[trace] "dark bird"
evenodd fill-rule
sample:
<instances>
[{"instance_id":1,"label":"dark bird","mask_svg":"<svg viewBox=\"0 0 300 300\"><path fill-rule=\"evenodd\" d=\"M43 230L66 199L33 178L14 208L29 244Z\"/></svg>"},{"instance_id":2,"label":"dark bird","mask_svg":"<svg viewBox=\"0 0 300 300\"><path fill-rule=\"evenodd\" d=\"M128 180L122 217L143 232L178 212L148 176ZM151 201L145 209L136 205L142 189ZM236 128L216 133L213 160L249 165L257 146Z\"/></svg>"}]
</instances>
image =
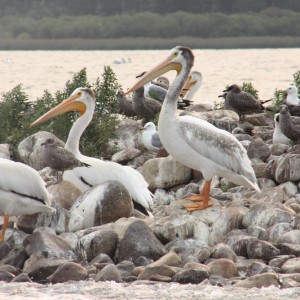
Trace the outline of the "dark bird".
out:
<instances>
[{"instance_id":1,"label":"dark bird","mask_svg":"<svg viewBox=\"0 0 300 300\"><path fill-rule=\"evenodd\" d=\"M292 116L291 115L287 106L288 105L282 105L280 108L280 114L279 119L280 129L283 134L287 137L293 141L300 141L300 117Z\"/></svg>"},{"instance_id":2,"label":"dark bird","mask_svg":"<svg viewBox=\"0 0 300 300\"><path fill-rule=\"evenodd\" d=\"M148 121L153 118L156 114L160 112L162 106L160 102L151 98L147 97L144 96L144 86L143 86L139 88L133 93L133 108L137 115L141 116L142 117L147 121Z\"/></svg>"},{"instance_id":3,"label":"dark bird","mask_svg":"<svg viewBox=\"0 0 300 300\"><path fill-rule=\"evenodd\" d=\"M169 79L167 77L163 76L159 76L156 80L157 81L153 81L153 83L166 89L167 90L169 89L170 85Z\"/></svg>"},{"instance_id":4,"label":"dark bird","mask_svg":"<svg viewBox=\"0 0 300 300\"><path fill-rule=\"evenodd\" d=\"M255 98L254 96L247 92L242 91L240 87L236 84L234 84L230 86L225 90L223 92L228 94L223 94L223 98L225 95L225 101L224 108L227 110L232 110L236 112L240 117L241 119L244 115L248 114L262 112L265 110L264 103L271 101L272 100L261 101Z\"/></svg>"},{"instance_id":5,"label":"dark bird","mask_svg":"<svg viewBox=\"0 0 300 300\"><path fill-rule=\"evenodd\" d=\"M137 115L133 108L133 103L131 99L126 97L124 94L124 92L120 90L119 92L118 90L117 97L118 105L121 113L128 117L136 116Z\"/></svg>"},{"instance_id":6,"label":"dark bird","mask_svg":"<svg viewBox=\"0 0 300 300\"><path fill-rule=\"evenodd\" d=\"M82 166L88 167L89 165L85 163L82 162L76 158L74 154L73 154L65 148L59 147L55 140L52 138L48 138L40 145L45 147L43 152L44 156L45 163L46 162L48 167L49 167L58 173L58 171L62 171L63 172L67 170L70 170L76 167L84 167Z\"/></svg>"}]
</instances>

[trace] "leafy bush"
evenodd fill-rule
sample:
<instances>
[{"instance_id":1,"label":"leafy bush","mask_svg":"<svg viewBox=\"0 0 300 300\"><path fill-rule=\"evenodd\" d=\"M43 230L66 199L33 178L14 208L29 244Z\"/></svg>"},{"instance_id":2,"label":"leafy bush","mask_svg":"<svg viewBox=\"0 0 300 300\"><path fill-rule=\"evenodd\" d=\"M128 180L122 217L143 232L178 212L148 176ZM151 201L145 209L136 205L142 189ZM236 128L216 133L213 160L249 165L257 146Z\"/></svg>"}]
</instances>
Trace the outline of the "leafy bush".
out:
<instances>
[{"instance_id":1,"label":"leafy bush","mask_svg":"<svg viewBox=\"0 0 300 300\"><path fill-rule=\"evenodd\" d=\"M43 96L33 103L28 103L28 97L22 90L22 85L19 85L10 92L3 94L3 100L0 105L0 116L1 120L0 129L0 143L9 143L11 146L13 160L17 158L17 147L20 142L28 136L39 130L50 131L65 142L73 122L78 116L78 112L70 112L33 128L29 126L36 119L68 97L78 87L89 87L93 88L96 98L96 107L93 119L87 129L82 136L80 146L82 152L87 155L97 157L101 157L102 146L106 144L110 138L114 138L116 133L115 128L118 122L117 117L118 107L116 97L117 90L120 88L114 73L110 67L104 67L104 72L101 79L97 78L96 82L92 84L88 82L85 68L75 74L72 80L67 82L63 91L57 91L54 96L46 90Z\"/></svg>"}]
</instances>

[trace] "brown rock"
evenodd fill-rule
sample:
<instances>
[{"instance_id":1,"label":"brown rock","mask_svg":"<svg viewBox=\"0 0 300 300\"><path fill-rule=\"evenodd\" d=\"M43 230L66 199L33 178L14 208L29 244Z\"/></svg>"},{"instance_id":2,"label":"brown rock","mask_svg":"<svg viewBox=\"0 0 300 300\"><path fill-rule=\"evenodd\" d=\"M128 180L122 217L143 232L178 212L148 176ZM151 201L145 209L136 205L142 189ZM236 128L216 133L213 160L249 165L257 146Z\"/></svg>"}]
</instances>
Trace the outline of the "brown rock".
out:
<instances>
[{"instance_id":1,"label":"brown rock","mask_svg":"<svg viewBox=\"0 0 300 300\"><path fill-rule=\"evenodd\" d=\"M230 260L228 259L220 258L209 263L208 265L209 269L209 273L212 275L216 275L221 276L225 278L231 278L237 276L238 274L237 266Z\"/></svg>"}]
</instances>

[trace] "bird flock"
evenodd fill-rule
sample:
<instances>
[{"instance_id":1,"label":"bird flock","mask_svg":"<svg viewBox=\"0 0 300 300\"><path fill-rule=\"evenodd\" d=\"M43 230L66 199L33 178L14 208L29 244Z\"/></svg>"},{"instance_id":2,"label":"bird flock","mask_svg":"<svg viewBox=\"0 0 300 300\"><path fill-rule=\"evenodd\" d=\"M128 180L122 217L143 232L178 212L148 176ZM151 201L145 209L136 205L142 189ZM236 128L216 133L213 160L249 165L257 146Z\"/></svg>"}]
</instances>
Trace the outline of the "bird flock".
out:
<instances>
[{"instance_id":1,"label":"bird flock","mask_svg":"<svg viewBox=\"0 0 300 300\"><path fill-rule=\"evenodd\" d=\"M204 180L203 188L195 195L187 199L193 202L185 206L186 210L191 211L205 209L212 205L210 201L210 187L213 176L224 177L236 184L250 188L260 192L256 177L246 150L237 138L238 131L234 134L221 129L200 118L189 115L179 115L178 111L193 107L194 96L201 86L203 78L201 73L193 68L195 58L192 50L186 47L177 46L172 49L165 59L148 71L142 73L131 87L125 91L120 90L116 95L120 113L128 117L142 117L142 140L147 151L157 153L162 147L180 163L202 173ZM126 188L134 201L145 209L146 213L150 211L153 205L153 195L148 188L148 184L140 172L128 166L123 166L117 163L86 156L79 151L80 137L92 119L96 101L94 93L90 88L78 87L68 98L38 118L31 126L35 126L70 111L78 111L81 115L74 121L64 148L60 147L52 137L42 143L44 157L50 168L57 172L62 172L62 179L71 182L82 192L108 180L116 180ZM44 182L38 172L29 166L0 157L0 214L4 216L4 222L0 236L0 244L4 239L10 216L38 213L55 213L55 208ZM274 116L274 126L273 143L289 144L300 139L300 102L296 85L291 85L286 90L287 96L285 102ZM244 91L235 83L223 90L224 108L236 112L242 121L246 114L265 112L267 101L258 100L252 95ZM162 75L171 70L178 72L172 83ZM158 116L157 128L152 120Z\"/></svg>"}]
</instances>

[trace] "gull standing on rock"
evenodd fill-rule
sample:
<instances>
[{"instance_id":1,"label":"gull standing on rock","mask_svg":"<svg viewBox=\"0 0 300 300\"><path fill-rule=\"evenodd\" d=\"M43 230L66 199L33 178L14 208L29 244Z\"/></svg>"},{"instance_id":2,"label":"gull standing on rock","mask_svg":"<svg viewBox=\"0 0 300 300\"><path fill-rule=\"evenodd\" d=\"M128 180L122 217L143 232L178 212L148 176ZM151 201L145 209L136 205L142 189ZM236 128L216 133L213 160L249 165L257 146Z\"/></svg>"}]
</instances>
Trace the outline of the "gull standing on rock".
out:
<instances>
[{"instance_id":1,"label":"gull standing on rock","mask_svg":"<svg viewBox=\"0 0 300 300\"><path fill-rule=\"evenodd\" d=\"M162 146L162 144L160 140L158 132L157 132L155 124L152 122L147 122L143 128L142 140L145 147L151 152L158 152L159 150Z\"/></svg>"},{"instance_id":2,"label":"gull standing on rock","mask_svg":"<svg viewBox=\"0 0 300 300\"><path fill-rule=\"evenodd\" d=\"M168 56L160 63L144 74L126 93L131 92L139 88L155 78L171 70L177 70L177 75L169 89L159 116L158 127L159 136L164 147L171 156L183 165L201 172L205 181L204 187L201 193L189 199L195 201L196 205L187 205L186 208L189 211L204 209L212 205L209 202L210 184L213 176L218 176L227 178L231 182L260 191L251 162L244 147L233 135L226 131L217 128L208 122L198 118L190 116L176 116L177 100L193 66L194 60L194 56L191 50L186 47L177 46L171 50Z\"/></svg>"},{"instance_id":3,"label":"gull standing on rock","mask_svg":"<svg viewBox=\"0 0 300 300\"><path fill-rule=\"evenodd\" d=\"M273 144L288 144L292 141L287 136L283 134L280 128L280 114L278 113L277 112L274 116L274 126L273 139L272 137Z\"/></svg>"},{"instance_id":4,"label":"gull standing on rock","mask_svg":"<svg viewBox=\"0 0 300 300\"><path fill-rule=\"evenodd\" d=\"M4 222L0 236L0 243L2 243L4 239L6 230L10 216L17 216L37 213L42 212L47 212L51 213L56 210L50 206L50 202L51 196L47 190L44 182L36 170L22 163L12 161L4 158L0 158L0 214L4 216Z\"/></svg>"},{"instance_id":5,"label":"gull standing on rock","mask_svg":"<svg viewBox=\"0 0 300 300\"><path fill-rule=\"evenodd\" d=\"M287 93L287 97L285 101L285 103L288 107L291 116L296 116L300 117L300 100L298 97L298 90L296 86L292 84L292 85L289 86L286 91Z\"/></svg>"}]
</instances>

